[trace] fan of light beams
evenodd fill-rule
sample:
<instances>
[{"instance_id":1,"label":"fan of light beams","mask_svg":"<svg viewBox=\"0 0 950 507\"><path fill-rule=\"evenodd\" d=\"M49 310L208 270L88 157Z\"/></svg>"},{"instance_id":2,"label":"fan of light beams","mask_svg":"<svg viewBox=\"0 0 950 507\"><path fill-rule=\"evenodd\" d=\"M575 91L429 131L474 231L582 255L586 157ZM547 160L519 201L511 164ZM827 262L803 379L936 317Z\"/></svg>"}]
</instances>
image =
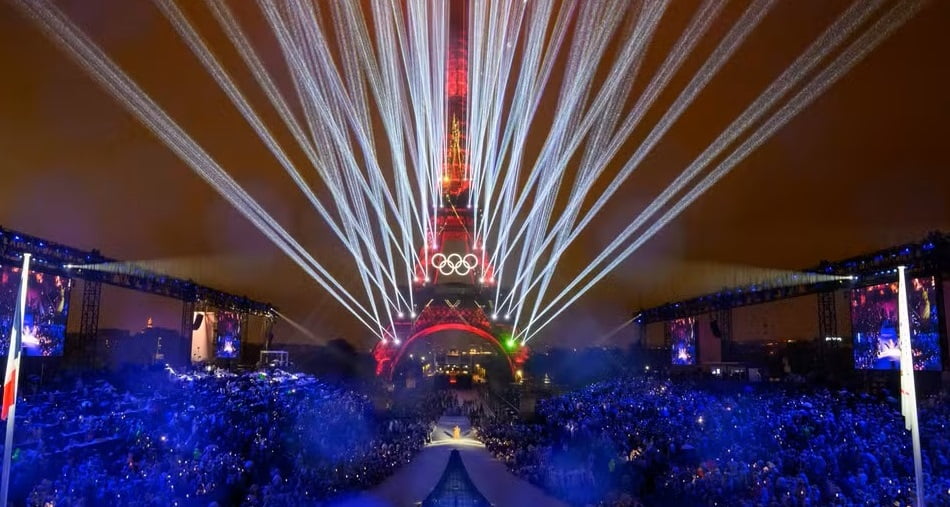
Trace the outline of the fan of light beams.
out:
<instances>
[{"instance_id":1,"label":"fan of light beams","mask_svg":"<svg viewBox=\"0 0 950 507\"><path fill-rule=\"evenodd\" d=\"M414 310L413 292L399 289L412 284L421 255L434 239L435 216L451 127L446 119L446 81L450 8L466 7L468 84L464 142L474 222L474 248L487 251L495 274L494 309L510 318L517 338L527 341L654 235L918 11L918 0L854 0L696 159L669 178L669 184L616 235L615 239L565 285L551 288L560 257L593 221L688 107L774 7L776 0L751 0L681 87L670 91L671 82L723 12L726 0L702 0L652 75L639 75L644 58L671 1L425 0L372 0L362 3L347 1L257 0L256 8L281 50L283 63L266 62L247 34L249 19L241 20L223 0L206 0L204 5L219 26L198 26L174 0L154 0L157 6L352 257L362 291L350 292L258 203L141 88L49 0L15 0L22 10L177 154L369 330L381 338L394 318ZM253 77L305 159L296 161L248 99L202 33L212 29L223 32ZM662 93L676 96L654 123L643 122ZM288 73L293 94L278 87L277 73ZM315 172L325 189L315 189L309 182ZM635 130L647 133L628 149ZM554 108L538 115L543 104Z\"/></svg>"}]
</instances>

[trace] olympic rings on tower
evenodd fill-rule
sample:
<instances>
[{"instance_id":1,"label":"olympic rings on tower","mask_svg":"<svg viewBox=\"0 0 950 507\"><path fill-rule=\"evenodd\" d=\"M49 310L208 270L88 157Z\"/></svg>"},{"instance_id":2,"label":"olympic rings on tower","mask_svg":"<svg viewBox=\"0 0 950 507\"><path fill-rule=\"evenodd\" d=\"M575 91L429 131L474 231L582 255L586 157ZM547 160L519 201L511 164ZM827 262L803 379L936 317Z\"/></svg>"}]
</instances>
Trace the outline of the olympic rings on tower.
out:
<instances>
[{"instance_id":1,"label":"olympic rings on tower","mask_svg":"<svg viewBox=\"0 0 950 507\"><path fill-rule=\"evenodd\" d=\"M431 261L432 266L438 270L443 275L447 276L452 274L463 276L468 274L478 266L478 257L470 253L463 256L457 253L452 253L446 256L440 252L432 256Z\"/></svg>"}]
</instances>

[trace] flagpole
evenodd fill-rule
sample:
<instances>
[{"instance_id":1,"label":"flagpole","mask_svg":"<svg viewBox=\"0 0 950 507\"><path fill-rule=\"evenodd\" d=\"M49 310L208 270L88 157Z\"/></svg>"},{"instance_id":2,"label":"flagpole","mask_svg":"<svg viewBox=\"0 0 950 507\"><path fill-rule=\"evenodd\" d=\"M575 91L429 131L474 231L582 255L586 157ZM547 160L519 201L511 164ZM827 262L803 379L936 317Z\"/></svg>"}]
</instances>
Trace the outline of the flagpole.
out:
<instances>
[{"instance_id":1,"label":"flagpole","mask_svg":"<svg viewBox=\"0 0 950 507\"><path fill-rule=\"evenodd\" d=\"M924 490L917 404L910 330L909 311L906 282L905 267L899 265L899 299L898 303L900 352L902 413L905 420L905 428L911 431L916 484L916 506L923 507Z\"/></svg>"},{"instance_id":2,"label":"flagpole","mask_svg":"<svg viewBox=\"0 0 950 507\"><path fill-rule=\"evenodd\" d=\"M0 482L0 500L2 507L6 507L8 503L9 486L14 430L14 425L18 377L19 373L18 358L22 343L23 324L25 311L27 285L29 277L30 254L25 253L21 277L17 306L13 320L14 324L10 334L11 345L8 352L7 371L4 379L11 374L11 365L13 369L12 388L12 397L13 403L8 407L2 473L2 482Z\"/></svg>"}]
</instances>

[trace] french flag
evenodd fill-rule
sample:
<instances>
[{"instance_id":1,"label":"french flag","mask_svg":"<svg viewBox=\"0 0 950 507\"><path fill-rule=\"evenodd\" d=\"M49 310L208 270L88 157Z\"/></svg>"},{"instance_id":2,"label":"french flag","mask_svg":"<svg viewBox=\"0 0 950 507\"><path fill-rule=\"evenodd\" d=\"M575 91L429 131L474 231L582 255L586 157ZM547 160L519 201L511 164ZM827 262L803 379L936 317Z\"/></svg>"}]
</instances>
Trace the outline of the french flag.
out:
<instances>
[{"instance_id":1,"label":"french flag","mask_svg":"<svg viewBox=\"0 0 950 507\"><path fill-rule=\"evenodd\" d=\"M29 273L30 255L24 253L24 263L21 272L21 280L11 332L3 392L3 404L0 413L0 420L6 421L16 402L18 373L22 344L23 326Z\"/></svg>"}]
</instances>

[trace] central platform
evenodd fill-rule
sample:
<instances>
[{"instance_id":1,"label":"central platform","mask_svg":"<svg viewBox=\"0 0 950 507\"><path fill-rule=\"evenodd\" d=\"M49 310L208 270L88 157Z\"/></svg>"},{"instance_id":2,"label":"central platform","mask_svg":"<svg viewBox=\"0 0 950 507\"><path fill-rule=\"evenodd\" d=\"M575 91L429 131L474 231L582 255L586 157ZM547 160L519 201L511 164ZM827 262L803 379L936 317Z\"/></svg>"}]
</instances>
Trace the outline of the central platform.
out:
<instances>
[{"instance_id":1,"label":"central platform","mask_svg":"<svg viewBox=\"0 0 950 507\"><path fill-rule=\"evenodd\" d=\"M446 417L441 418L432 431L431 442L420 454L377 487L355 497L336 503L334 507L399 506L418 505L436 491L440 481L450 463L452 453L457 452L467 475L480 495L495 507L512 507L529 505L559 507L567 505L537 487L510 473L503 463L494 458L477 438L467 417ZM452 438L453 429L457 426L461 429L461 439Z\"/></svg>"}]
</instances>

